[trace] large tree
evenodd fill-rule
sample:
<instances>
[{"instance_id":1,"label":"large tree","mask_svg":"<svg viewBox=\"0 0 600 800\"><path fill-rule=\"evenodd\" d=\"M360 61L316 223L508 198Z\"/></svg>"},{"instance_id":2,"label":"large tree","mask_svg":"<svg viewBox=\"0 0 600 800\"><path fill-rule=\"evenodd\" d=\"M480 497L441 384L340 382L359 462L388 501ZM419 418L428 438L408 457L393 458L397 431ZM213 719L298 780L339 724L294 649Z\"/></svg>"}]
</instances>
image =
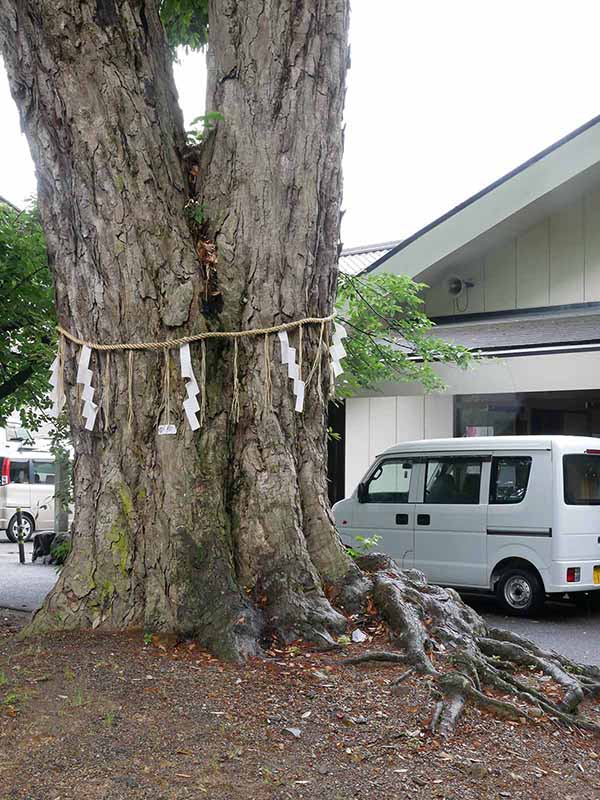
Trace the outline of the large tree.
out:
<instances>
[{"instance_id":1,"label":"large tree","mask_svg":"<svg viewBox=\"0 0 600 800\"><path fill-rule=\"evenodd\" d=\"M160 341L204 330L245 330L330 314L334 303L341 191L342 115L347 59L348 0L208 0L208 112L218 112L219 120L197 149L188 146L172 78L170 51L155 0L0 0L0 38L11 86L37 167L39 200L55 287L59 323L74 335L91 342ZM236 412L232 341L210 342L207 347L207 418L200 432L193 435L179 417L175 436L157 436L157 420L164 417L164 353L94 354L94 382L104 401L94 432L84 431L73 381L78 347L67 345L66 374L75 453L75 545L56 585L30 629L141 626L195 636L215 652L234 659L257 652L276 636L328 641L347 626L342 609L357 610L370 596L386 617L404 651L392 657L436 678L445 697L434 724L449 731L468 696L517 717L528 713L485 696L479 689L488 683L571 722L584 692L596 692L599 674L549 657L530 644L493 631L452 592L428 586L418 574L402 573L384 559L366 559L364 572L348 557L335 533L326 497L324 403L331 386L326 363L321 371L322 393L309 390L304 414L296 414L285 373L267 367L263 340L245 337L238 348L240 411ZM509 660L549 672L566 690L560 706L504 669ZM204 22L205 3L170 1L164 9L186 34ZM317 355L317 325L303 332L305 364ZM171 365L170 391L184 395L175 366ZM272 405L265 400L269 374L272 381Z\"/></svg>"},{"instance_id":2,"label":"large tree","mask_svg":"<svg viewBox=\"0 0 600 800\"><path fill-rule=\"evenodd\" d=\"M310 3L214 2L209 5L210 27L208 109L223 116L198 151L188 147L171 71L171 56L155 2L2 2L2 45L10 82L37 167L39 203L55 285L59 324L81 338L98 342L161 340L205 329L241 330L331 313L335 292L341 184L342 115L347 57L348 6L345 0ZM238 360L242 391L239 419L232 412L232 342L208 344L208 414L202 432L192 435L181 419L176 436L157 436L157 417L163 401L163 355L144 352L133 356L133 420L128 420L128 357L94 360L97 387L111 406L92 433L82 430L77 395L68 393L75 452L76 535L72 555L37 620L38 626L137 625L191 632L219 653L254 652L266 629L315 637L344 629L345 619L324 596L323 582L334 584L354 569L335 535L325 493L324 405L317 392L309 392L304 414L297 415L284 371L273 369L273 409L265 404L264 342L254 338L241 341ZM307 328L304 339L305 360L314 358L319 330ZM66 384L73 387L76 347L67 347ZM205 242L216 243L218 259L213 265ZM325 394L330 380L322 369Z\"/></svg>"}]
</instances>

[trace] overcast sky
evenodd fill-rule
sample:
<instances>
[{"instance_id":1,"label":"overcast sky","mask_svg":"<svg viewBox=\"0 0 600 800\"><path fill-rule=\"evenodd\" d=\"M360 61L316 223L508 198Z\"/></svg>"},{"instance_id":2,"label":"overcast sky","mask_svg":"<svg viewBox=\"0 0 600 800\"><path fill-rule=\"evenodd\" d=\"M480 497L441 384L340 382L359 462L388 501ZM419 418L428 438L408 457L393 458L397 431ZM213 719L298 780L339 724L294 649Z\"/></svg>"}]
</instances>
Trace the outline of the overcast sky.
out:
<instances>
[{"instance_id":1,"label":"overcast sky","mask_svg":"<svg viewBox=\"0 0 600 800\"><path fill-rule=\"evenodd\" d=\"M598 88L598 32L600 28L600 3L593 0L354 0L351 27L352 66L349 73L346 109L345 187L342 237L346 247L404 238L576 127L600 112L600 92ZM0 68L0 194L20 205L36 191L33 167L4 74ZM205 84L202 56L188 56L176 70L176 78L187 121L202 112Z\"/></svg>"}]
</instances>

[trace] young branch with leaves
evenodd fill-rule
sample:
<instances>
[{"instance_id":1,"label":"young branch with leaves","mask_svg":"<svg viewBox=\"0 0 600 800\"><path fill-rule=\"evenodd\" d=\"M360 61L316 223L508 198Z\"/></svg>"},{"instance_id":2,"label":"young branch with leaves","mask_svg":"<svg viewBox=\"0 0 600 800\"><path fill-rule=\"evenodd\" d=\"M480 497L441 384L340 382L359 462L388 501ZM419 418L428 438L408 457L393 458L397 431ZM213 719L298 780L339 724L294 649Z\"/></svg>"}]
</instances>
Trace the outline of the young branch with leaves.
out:
<instances>
[{"instance_id":1,"label":"young branch with leaves","mask_svg":"<svg viewBox=\"0 0 600 800\"><path fill-rule=\"evenodd\" d=\"M44 235L37 210L30 208L20 211L10 204L0 201L0 296L2 300L2 312L0 318L0 425L12 411L28 408L44 408L48 406L49 376L48 369L53 357L56 338L55 331L56 321L51 277L48 267Z\"/></svg>"},{"instance_id":2,"label":"young branch with leaves","mask_svg":"<svg viewBox=\"0 0 600 800\"><path fill-rule=\"evenodd\" d=\"M472 363L473 357L468 349L448 342L436 336L434 323L424 314L422 293L427 285L415 282L406 276L387 273L373 275L340 275L336 305L340 321L345 324L348 334L346 342L347 357L344 372L336 384L336 394L340 397L349 397L364 389L375 389L383 383L415 381L421 383L426 391L445 388L443 382L434 369L434 364L449 363L465 369Z\"/></svg>"}]
</instances>

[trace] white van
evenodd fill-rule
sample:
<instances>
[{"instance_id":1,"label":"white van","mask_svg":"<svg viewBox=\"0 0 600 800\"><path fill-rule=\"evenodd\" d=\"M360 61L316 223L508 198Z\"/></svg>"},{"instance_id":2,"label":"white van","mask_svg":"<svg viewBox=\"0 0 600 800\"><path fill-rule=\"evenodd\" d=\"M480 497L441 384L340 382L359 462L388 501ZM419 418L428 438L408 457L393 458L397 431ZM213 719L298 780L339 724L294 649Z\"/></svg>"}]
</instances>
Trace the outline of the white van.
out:
<instances>
[{"instance_id":1,"label":"white van","mask_svg":"<svg viewBox=\"0 0 600 800\"><path fill-rule=\"evenodd\" d=\"M494 591L501 605L512 614L525 615L541 607L546 595L570 594L600 589L600 439L562 436L516 436L429 440L400 443L379 455L351 497L334 504L333 512L344 544L356 547L356 537L381 536L376 548L392 556L402 568L419 568L431 582L458 588Z\"/></svg>"},{"instance_id":2,"label":"white van","mask_svg":"<svg viewBox=\"0 0 600 800\"><path fill-rule=\"evenodd\" d=\"M16 444L8 444L0 450L0 530L4 529L9 540L13 542L17 540L17 530L16 510L19 506L23 513L23 532L26 540L30 540L36 530L54 530L55 459L51 453L32 449Z\"/></svg>"}]
</instances>

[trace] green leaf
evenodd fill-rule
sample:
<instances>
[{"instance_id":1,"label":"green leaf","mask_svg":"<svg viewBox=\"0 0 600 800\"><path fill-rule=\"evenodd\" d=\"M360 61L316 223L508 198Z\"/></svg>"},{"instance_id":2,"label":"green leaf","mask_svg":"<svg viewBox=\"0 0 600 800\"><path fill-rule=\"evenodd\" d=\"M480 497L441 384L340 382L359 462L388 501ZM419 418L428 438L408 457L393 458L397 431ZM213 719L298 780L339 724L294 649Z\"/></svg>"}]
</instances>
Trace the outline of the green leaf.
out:
<instances>
[{"instance_id":1,"label":"green leaf","mask_svg":"<svg viewBox=\"0 0 600 800\"><path fill-rule=\"evenodd\" d=\"M188 50L201 50L208 42L208 0L162 0L160 7L160 14L165 30L169 46L174 53L177 47L181 46Z\"/></svg>"},{"instance_id":2,"label":"green leaf","mask_svg":"<svg viewBox=\"0 0 600 800\"><path fill-rule=\"evenodd\" d=\"M336 393L339 398L350 397L365 389L373 390L383 383L415 381L421 383L425 391L441 390L445 386L433 367L438 363L451 363L466 369L473 361L473 356L466 348L446 342L434 335L434 324L423 311L422 293L427 285L414 282L405 275L378 274L365 276L340 275L336 305L339 320L344 324L348 334L344 344L347 354L344 364L344 371L336 384Z\"/></svg>"},{"instance_id":3,"label":"green leaf","mask_svg":"<svg viewBox=\"0 0 600 800\"><path fill-rule=\"evenodd\" d=\"M2 314L0 318L0 424L15 410L27 407L30 419L49 406L49 369L56 350L56 322L51 275L49 271L44 236L37 210L34 206L19 212L7 204L0 203L0 296L2 300Z\"/></svg>"}]
</instances>

